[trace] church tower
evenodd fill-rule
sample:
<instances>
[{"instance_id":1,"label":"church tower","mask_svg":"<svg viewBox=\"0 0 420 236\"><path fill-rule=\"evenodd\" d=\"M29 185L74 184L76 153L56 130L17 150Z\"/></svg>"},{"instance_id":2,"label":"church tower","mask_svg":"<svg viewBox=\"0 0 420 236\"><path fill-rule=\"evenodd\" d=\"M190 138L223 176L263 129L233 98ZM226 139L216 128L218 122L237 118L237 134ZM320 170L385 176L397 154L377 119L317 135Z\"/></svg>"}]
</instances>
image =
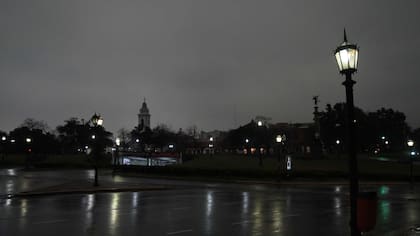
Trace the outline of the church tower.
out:
<instances>
[{"instance_id":1,"label":"church tower","mask_svg":"<svg viewBox=\"0 0 420 236\"><path fill-rule=\"evenodd\" d=\"M146 127L149 128L150 128L150 115L149 110L146 103L146 99L145 98L142 104L142 107L140 108L140 112L138 115L138 128L142 131L144 131Z\"/></svg>"}]
</instances>

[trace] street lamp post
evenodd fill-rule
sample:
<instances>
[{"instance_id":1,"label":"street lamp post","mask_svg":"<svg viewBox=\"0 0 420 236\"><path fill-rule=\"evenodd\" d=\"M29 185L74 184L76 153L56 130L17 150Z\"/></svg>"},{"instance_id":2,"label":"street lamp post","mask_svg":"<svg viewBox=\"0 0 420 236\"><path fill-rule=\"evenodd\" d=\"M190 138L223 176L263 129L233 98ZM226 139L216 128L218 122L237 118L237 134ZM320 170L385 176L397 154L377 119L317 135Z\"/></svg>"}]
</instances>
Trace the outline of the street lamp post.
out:
<instances>
[{"instance_id":1,"label":"street lamp post","mask_svg":"<svg viewBox=\"0 0 420 236\"><path fill-rule=\"evenodd\" d=\"M410 165L410 183L412 184L414 183L413 176L413 151L414 141L410 140L407 141L407 146L409 147L409 151Z\"/></svg>"},{"instance_id":2,"label":"street lamp post","mask_svg":"<svg viewBox=\"0 0 420 236\"><path fill-rule=\"evenodd\" d=\"M98 164L97 162L100 156L100 148L98 142L100 142L100 140L98 141L97 139L95 142L96 136L96 132L98 131L98 127L103 125L103 120L101 116L95 113L92 117L91 119L91 123L92 122L95 134L91 136L92 140L94 140L95 144L94 146L93 144L94 150L93 148L94 154L94 178L94 186L99 186L98 179Z\"/></svg>"},{"instance_id":3,"label":"street lamp post","mask_svg":"<svg viewBox=\"0 0 420 236\"><path fill-rule=\"evenodd\" d=\"M7 138L6 136L2 136L1 139L1 146L0 151L1 151L0 155L2 156L2 161L4 161L6 154L6 148Z\"/></svg>"},{"instance_id":4,"label":"street lamp post","mask_svg":"<svg viewBox=\"0 0 420 236\"><path fill-rule=\"evenodd\" d=\"M276 142L278 145L278 162L280 162L281 156L281 147L283 139L281 135L277 135L276 138Z\"/></svg>"},{"instance_id":5,"label":"street lamp post","mask_svg":"<svg viewBox=\"0 0 420 236\"><path fill-rule=\"evenodd\" d=\"M119 160L120 156L119 152L119 148L121 144L121 139L117 137L115 140L115 148L114 163L114 171L118 165L119 167Z\"/></svg>"},{"instance_id":6,"label":"street lamp post","mask_svg":"<svg viewBox=\"0 0 420 236\"><path fill-rule=\"evenodd\" d=\"M32 153L31 145L32 139L30 137L26 137L28 138L25 138L26 148L26 157L25 168L28 169L29 167L29 165L31 161L31 151Z\"/></svg>"},{"instance_id":7,"label":"street lamp post","mask_svg":"<svg viewBox=\"0 0 420 236\"><path fill-rule=\"evenodd\" d=\"M245 143L246 155L249 156L250 156L250 153L251 151L249 147L249 141L251 141L247 138L245 139Z\"/></svg>"},{"instance_id":8,"label":"street lamp post","mask_svg":"<svg viewBox=\"0 0 420 236\"><path fill-rule=\"evenodd\" d=\"M360 235L360 233L357 228L357 198L359 189L358 178L358 167L356 154L354 124L354 109L353 90L353 86L356 82L352 80L352 74L357 71L359 50L357 45L348 43L346 33L344 29L344 41L335 51L335 57L341 74L345 75L345 80L343 84L346 90L347 129L347 140L346 140L349 157L350 185L350 199L351 215L350 220L351 236Z\"/></svg>"},{"instance_id":9,"label":"street lamp post","mask_svg":"<svg viewBox=\"0 0 420 236\"><path fill-rule=\"evenodd\" d=\"M209 146L209 152L210 156L213 156L214 154L214 138L212 135L209 139L209 143L208 148Z\"/></svg>"}]
</instances>

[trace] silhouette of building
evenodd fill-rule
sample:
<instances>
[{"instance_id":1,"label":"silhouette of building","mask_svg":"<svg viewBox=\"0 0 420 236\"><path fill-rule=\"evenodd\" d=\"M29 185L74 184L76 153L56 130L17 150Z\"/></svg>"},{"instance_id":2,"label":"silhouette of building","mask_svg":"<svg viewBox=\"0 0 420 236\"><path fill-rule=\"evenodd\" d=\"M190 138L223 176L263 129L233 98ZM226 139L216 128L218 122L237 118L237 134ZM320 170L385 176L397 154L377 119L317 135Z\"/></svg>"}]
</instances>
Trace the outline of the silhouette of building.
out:
<instances>
[{"instance_id":1,"label":"silhouette of building","mask_svg":"<svg viewBox=\"0 0 420 236\"><path fill-rule=\"evenodd\" d=\"M144 131L146 128L150 128L150 120L151 114L150 116L149 110L146 103L146 102L145 98L142 104L142 108L141 106L138 116L138 128L142 131Z\"/></svg>"}]
</instances>

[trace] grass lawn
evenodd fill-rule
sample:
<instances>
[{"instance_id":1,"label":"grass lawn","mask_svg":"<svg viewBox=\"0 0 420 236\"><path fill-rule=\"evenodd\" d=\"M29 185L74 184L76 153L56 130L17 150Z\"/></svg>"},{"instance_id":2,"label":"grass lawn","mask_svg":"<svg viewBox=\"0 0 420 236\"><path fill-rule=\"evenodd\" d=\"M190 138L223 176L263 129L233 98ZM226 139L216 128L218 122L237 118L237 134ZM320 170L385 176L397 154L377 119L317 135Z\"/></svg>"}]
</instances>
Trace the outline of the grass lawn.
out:
<instances>
[{"instance_id":1,"label":"grass lawn","mask_svg":"<svg viewBox=\"0 0 420 236\"><path fill-rule=\"evenodd\" d=\"M199 156L192 160L174 166L158 167L132 167L126 168L137 172L152 173L168 175L185 176L231 177L252 178L263 178L284 177L286 174L286 164L283 158L280 162L276 158L270 157L263 157L263 166L260 166L258 157L254 156L246 156L225 154L210 156ZM297 177L320 178L332 178L336 177L345 178L348 176L348 161L345 156L335 157L336 156L325 159L304 159L294 158L292 162L292 170L291 175ZM363 155L358 155L360 178L373 180L378 179L386 179L405 180L409 179L410 166L408 162L388 161L381 161L380 158L373 159ZM92 168L93 161L85 155L49 155L47 156L34 156L31 162L31 166L39 167L62 168ZM25 166L26 155L8 155L0 159L0 167L19 166ZM111 167L111 162L109 157L103 158L99 165L101 167ZM414 165L414 176L420 176L420 166Z\"/></svg>"},{"instance_id":2,"label":"grass lawn","mask_svg":"<svg viewBox=\"0 0 420 236\"><path fill-rule=\"evenodd\" d=\"M233 155L217 155L213 156L202 156L193 160L184 163L184 164L171 167L180 171L202 173L206 174L212 172L221 175L257 176L277 176L286 173L286 165L284 160L279 162L276 158L263 158L263 166L260 166L258 157L254 157ZM348 177L348 161L345 157L338 159L318 159L314 160L308 159L293 159L292 164L292 175L304 177ZM375 179L377 177L381 179L408 179L410 165L406 162L398 162L382 161L370 159L367 156L359 155L359 172L361 178ZM414 165L414 174L420 176L420 166Z\"/></svg>"}]
</instances>

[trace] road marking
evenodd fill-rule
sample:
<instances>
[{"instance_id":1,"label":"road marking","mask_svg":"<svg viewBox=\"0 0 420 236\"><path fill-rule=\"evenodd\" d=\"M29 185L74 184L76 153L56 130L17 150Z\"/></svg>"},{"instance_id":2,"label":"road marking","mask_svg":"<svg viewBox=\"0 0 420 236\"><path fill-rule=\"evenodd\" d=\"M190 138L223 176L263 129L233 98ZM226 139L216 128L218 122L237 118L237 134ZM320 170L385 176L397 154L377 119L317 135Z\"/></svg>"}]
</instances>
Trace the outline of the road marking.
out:
<instances>
[{"instance_id":1,"label":"road marking","mask_svg":"<svg viewBox=\"0 0 420 236\"><path fill-rule=\"evenodd\" d=\"M170 209L172 210L184 210L192 208L190 207L179 207L175 208Z\"/></svg>"},{"instance_id":2,"label":"road marking","mask_svg":"<svg viewBox=\"0 0 420 236\"><path fill-rule=\"evenodd\" d=\"M191 229L185 229L187 230L183 230L171 232L167 233L167 235L171 235L180 234L194 231Z\"/></svg>"},{"instance_id":3,"label":"road marking","mask_svg":"<svg viewBox=\"0 0 420 236\"><path fill-rule=\"evenodd\" d=\"M231 224L233 225L244 224L251 223L251 221L242 221L240 222L235 222Z\"/></svg>"},{"instance_id":4,"label":"road marking","mask_svg":"<svg viewBox=\"0 0 420 236\"><path fill-rule=\"evenodd\" d=\"M47 221L35 222L32 224L44 224L57 223L66 222L69 220L50 220L52 221Z\"/></svg>"}]
</instances>

